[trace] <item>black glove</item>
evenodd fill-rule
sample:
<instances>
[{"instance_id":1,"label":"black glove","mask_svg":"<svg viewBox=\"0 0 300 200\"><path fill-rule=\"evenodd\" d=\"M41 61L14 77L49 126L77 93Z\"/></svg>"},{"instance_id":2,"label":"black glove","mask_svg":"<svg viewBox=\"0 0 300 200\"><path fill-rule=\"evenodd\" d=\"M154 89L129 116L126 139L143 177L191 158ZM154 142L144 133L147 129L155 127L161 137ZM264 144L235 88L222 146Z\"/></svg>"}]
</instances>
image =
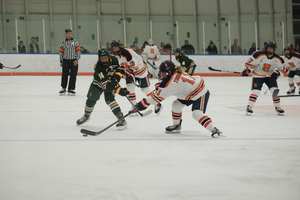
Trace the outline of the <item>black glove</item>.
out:
<instances>
[{"instance_id":1,"label":"black glove","mask_svg":"<svg viewBox=\"0 0 300 200\"><path fill-rule=\"evenodd\" d=\"M121 95L121 96L125 96L129 94L130 92L126 89L128 88L124 88L118 87L115 91L115 93Z\"/></svg>"},{"instance_id":2,"label":"black glove","mask_svg":"<svg viewBox=\"0 0 300 200\"><path fill-rule=\"evenodd\" d=\"M129 83L134 83L135 78L133 74L131 73L130 73L126 75L126 82Z\"/></svg>"},{"instance_id":3,"label":"black glove","mask_svg":"<svg viewBox=\"0 0 300 200\"><path fill-rule=\"evenodd\" d=\"M277 79L280 74L281 73L277 70L275 71L271 74L271 78L273 79Z\"/></svg>"},{"instance_id":4,"label":"black glove","mask_svg":"<svg viewBox=\"0 0 300 200\"><path fill-rule=\"evenodd\" d=\"M137 108L138 106L138 110L144 110L150 105L144 97L136 106Z\"/></svg>"},{"instance_id":5,"label":"black glove","mask_svg":"<svg viewBox=\"0 0 300 200\"><path fill-rule=\"evenodd\" d=\"M242 76L250 76L248 75L252 72L247 68L245 68L242 73Z\"/></svg>"},{"instance_id":6,"label":"black glove","mask_svg":"<svg viewBox=\"0 0 300 200\"><path fill-rule=\"evenodd\" d=\"M0 69L3 69L3 65L0 61Z\"/></svg>"}]
</instances>

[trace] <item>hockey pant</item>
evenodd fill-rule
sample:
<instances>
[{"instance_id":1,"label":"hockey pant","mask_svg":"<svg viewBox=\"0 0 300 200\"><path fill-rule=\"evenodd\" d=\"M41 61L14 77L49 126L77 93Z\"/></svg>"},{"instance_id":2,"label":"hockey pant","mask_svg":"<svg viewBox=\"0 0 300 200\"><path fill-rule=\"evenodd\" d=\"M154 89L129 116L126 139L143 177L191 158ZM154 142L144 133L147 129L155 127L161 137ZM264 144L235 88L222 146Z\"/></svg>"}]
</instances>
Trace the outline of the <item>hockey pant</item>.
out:
<instances>
[{"instance_id":1,"label":"hockey pant","mask_svg":"<svg viewBox=\"0 0 300 200\"><path fill-rule=\"evenodd\" d=\"M172 104L172 110L173 124L175 125L179 124L182 117L182 109L186 106L192 105L192 114L194 119L198 122L204 127L210 131L212 131L215 126L214 125L210 117L206 115L205 114L210 94L209 90L207 93L195 101L188 101L179 99L175 100Z\"/></svg>"},{"instance_id":2,"label":"hockey pant","mask_svg":"<svg viewBox=\"0 0 300 200\"><path fill-rule=\"evenodd\" d=\"M87 115L91 115L92 112L96 103L100 98L101 94L104 93L104 96L106 104L109 106L114 115L118 118L122 116L124 116L123 115L120 108L118 103L116 102L114 94L110 93L112 92L107 92L104 90L102 90L97 86L92 83L90 86L87 96L88 99L86 101L85 110L85 114Z\"/></svg>"}]
</instances>

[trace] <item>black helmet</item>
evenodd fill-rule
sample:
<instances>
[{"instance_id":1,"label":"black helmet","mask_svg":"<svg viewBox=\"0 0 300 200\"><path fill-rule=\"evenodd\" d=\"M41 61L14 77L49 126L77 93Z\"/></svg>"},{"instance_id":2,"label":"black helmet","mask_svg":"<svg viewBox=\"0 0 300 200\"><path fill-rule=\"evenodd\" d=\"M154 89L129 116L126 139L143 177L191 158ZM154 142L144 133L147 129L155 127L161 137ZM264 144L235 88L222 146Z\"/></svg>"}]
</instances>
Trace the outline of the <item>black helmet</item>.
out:
<instances>
[{"instance_id":1,"label":"black helmet","mask_svg":"<svg viewBox=\"0 0 300 200\"><path fill-rule=\"evenodd\" d=\"M267 47L272 47L274 50L275 51L277 47L277 44L273 41L268 41L266 47L269 48Z\"/></svg>"},{"instance_id":2,"label":"black helmet","mask_svg":"<svg viewBox=\"0 0 300 200\"><path fill-rule=\"evenodd\" d=\"M101 61L101 57L108 56L109 58L109 52L106 48L102 48L98 50L98 53L99 61L102 65L107 66L109 65L109 61L105 62L103 62Z\"/></svg>"},{"instance_id":3,"label":"black helmet","mask_svg":"<svg viewBox=\"0 0 300 200\"><path fill-rule=\"evenodd\" d=\"M173 51L175 55L176 52L181 53L181 49L179 48L175 48Z\"/></svg>"},{"instance_id":4,"label":"black helmet","mask_svg":"<svg viewBox=\"0 0 300 200\"><path fill-rule=\"evenodd\" d=\"M105 48L100 48L98 51L98 56L99 58L103 56L109 56L109 51Z\"/></svg>"},{"instance_id":5,"label":"black helmet","mask_svg":"<svg viewBox=\"0 0 300 200\"><path fill-rule=\"evenodd\" d=\"M113 41L112 39L111 45L111 49L113 46L117 46L120 47L121 43L120 44L120 40L114 39Z\"/></svg>"},{"instance_id":6,"label":"black helmet","mask_svg":"<svg viewBox=\"0 0 300 200\"><path fill-rule=\"evenodd\" d=\"M292 53L289 46L286 46L284 49L284 53L289 60L292 56ZM285 51L288 50L289 50L289 53L286 54Z\"/></svg>"},{"instance_id":7,"label":"black helmet","mask_svg":"<svg viewBox=\"0 0 300 200\"><path fill-rule=\"evenodd\" d=\"M165 60L167 61L162 62L159 67L159 72L166 72L168 76L171 76L175 71L175 66L173 62L169 60Z\"/></svg>"},{"instance_id":8,"label":"black helmet","mask_svg":"<svg viewBox=\"0 0 300 200\"><path fill-rule=\"evenodd\" d=\"M291 47L288 46L284 47L284 51L287 50L291 51L290 50L290 48Z\"/></svg>"},{"instance_id":9,"label":"black helmet","mask_svg":"<svg viewBox=\"0 0 300 200\"><path fill-rule=\"evenodd\" d=\"M65 28L65 33L71 32L73 31L69 28L67 28L66 30Z\"/></svg>"}]
</instances>

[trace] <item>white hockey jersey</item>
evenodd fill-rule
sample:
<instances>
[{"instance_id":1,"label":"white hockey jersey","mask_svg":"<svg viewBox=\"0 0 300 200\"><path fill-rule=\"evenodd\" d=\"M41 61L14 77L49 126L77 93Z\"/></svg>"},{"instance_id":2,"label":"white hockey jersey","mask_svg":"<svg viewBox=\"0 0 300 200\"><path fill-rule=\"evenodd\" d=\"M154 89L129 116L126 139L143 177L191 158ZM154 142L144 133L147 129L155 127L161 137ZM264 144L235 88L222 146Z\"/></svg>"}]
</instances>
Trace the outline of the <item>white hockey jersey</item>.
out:
<instances>
[{"instance_id":1,"label":"white hockey jersey","mask_svg":"<svg viewBox=\"0 0 300 200\"><path fill-rule=\"evenodd\" d=\"M285 67L291 70L292 71L300 70L300 54L297 53L293 53L291 58L289 60L286 56L284 57Z\"/></svg>"},{"instance_id":2,"label":"white hockey jersey","mask_svg":"<svg viewBox=\"0 0 300 200\"><path fill-rule=\"evenodd\" d=\"M129 72L133 71L133 74L138 78L143 78L147 76L148 74L147 70L145 66L141 57L135 52L131 49L123 48L119 48L121 49L121 53L120 55L116 55L114 56L118 58L120 64L125 70Z\"/></svg>"},{"instance_id":3,"label":"white hockey jersey","mask_svg":"<svg viewBox=\"0 0 300 200\"><path fill-rule=\"evenodd\" d=\"M250 69L250 71L254 74L251 76L255 77L259 77L263 78L266 77L270 77L273 72L277 69L281 71L283 73L285 73L284 66L284 61L281 57L276 54L270 59L267 56L267 52L265 51L257 51L252 54L252 55L247 61L245 64L246 67Z\"/></svg>"},{"instance_id":4,"label":"white hockey jersey","mask_svg":"<svg viewBox=\"0 0 300 200\"><path fill-rule=\"evenodd\" d=\"M149 46L151 45L146 45L144 49L142 54L146 55L147 59L150 60L157 60L158 57L159 59L160 54L159 50L157 46L158 45Z\"/></svg>"},{"instance_id":5,"label":"white hockey jersey","mask_svg":"<svg viewBox=\"0 0 300 200\"><path fill-rule=\"evenodd\" d=\"M207 88L205 87L204 80L199 76L190 76L189 74L185 73L181 74L179 73L175 73L169 78L171 79L166 79L162 80L156 84L156 88L147 98L147 102L154 105L161 102L162 101L172 95L177 97L178 99L183 100L193 100L195 101L202 96L207 92Z\"/></svg>"}]
</instances>

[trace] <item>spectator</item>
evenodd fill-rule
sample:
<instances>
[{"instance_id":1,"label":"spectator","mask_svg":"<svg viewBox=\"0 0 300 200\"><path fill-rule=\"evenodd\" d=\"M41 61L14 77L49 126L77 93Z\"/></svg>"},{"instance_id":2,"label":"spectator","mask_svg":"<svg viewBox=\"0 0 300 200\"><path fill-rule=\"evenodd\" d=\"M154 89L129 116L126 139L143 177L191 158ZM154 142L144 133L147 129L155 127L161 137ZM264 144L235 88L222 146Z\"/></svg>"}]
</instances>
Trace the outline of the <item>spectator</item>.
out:
<instances>
[{"instance_id":1,"label":"spectator","mask_svg":"<svg viewBox=\"0 0 300 200\"><path fill-rule=\"evenodd\" d=\"M133 45L130 46L130 48L132 48L134 50L138 49L138 48L137 44L134 40Z\"/></svg>"},{"instance_id":2,"label":"spectator","mask_svg":"<svg viewBox=\"0 0 300 200\"><path fill-rule=\"evenodd\" d=\"M189 44L189 41L187 40L185 40L185 44L181 47L181 50L186 54L195 54L195 50L193 46Z\"/></svg>"},{"instance_id":3,"label":"spectator","mask_svg":"<svg viewBox=\"0 0 300 200\"><path fill-rule=\"evenodd\" d=\"M18 53L26 53L26 50L24 44L23 46L23 41L19 41L18 49Z\"/></svg>"},{"instance_id":4,"label":"spectator","mask_svg":"<svg viewBox=\"0 0 300 200\"><path fill-rule=\"evenodd\" d=\"M36 38L34 37L31 38L31 43L29 45L30 53L40 53L39 45L36 43Z\"/></svg>"},{"instance_id":5,"label":"spectator","mask_svg":"<svg viewBox=\"0 0 300 200\"><path fill-rule=\"evenodd\" d=\"M81 53L84 54L91 53L89 51L82 46L81 47Z\"/></svg>"},{"instance_id":6,"label":"spectator","mask_svg":"<svg viewBox=\"0 0 300 200\"><path fill-rule=\"evenodd\" d=\"M141 49L144 49L146 45L150 45L148 43L148 41L144 41L143 46L142 45Z\"/></svg>"},{"instance_id":7,"label":"spectator","mask_svg":"<svg viewBox=\"0 0 300 200\"><path fill-rule=\"evenodd\" d=\"M251 47L248 52L249 55L251 55L256 51L256 44L257 43L253 42ZM257 49L258 51L259 49L260 48Z\"/></svg>"},{"instance_id":8,"label":"spectator","mask_svg":"<svg viewBox=\"0 0 300 200\"><path fill-rule=\"evenodd\" d=\"M300 48L299 44L297 44L295 50L293 50L297 53L300 53Z\"/></svg>"},{"instance_id":9,"label":"spectator","mask_svg":"<svg viewBox=\"0 0 300 200\"><path fill-rule=\"evenodd\" d=\"M242 52L241 48L238 44L238 40L236 39L234 39L234 43L231 47L231 54L242 54Z\"/></svg>"},{"instance_id":10,"label":"spectator","mask_svg":"<svg viewBox=\"0 0 300 200\"><path fill-rule=\"evenodd\" d=\"M166 54L170 54L170 51L172 50L172 48L170 44L169 43L165 44L164 42L161 42L161 45L162 49L167 49L171 50L169 51L161 51L161 53Z\"/></svg>"},{"instance_id":11,"label":"spectator","mask_svg":"<svg viewBox=\"0 0 300 200\"><path fill-rule=\"evenodd\" d=\"M218 54L218 52L217 48L211 40L210 43L210 44L207 48L208 54Z\"/></svg>"},{"instance_id":12,"label":"spectator","mask_svg":"<svg viewBox=\"0 0 300 200\"><path fill-rule=\"evenodd\" d=\"M106 48L112 55L113 53L113 52L111 48L110 43L107 42L106 44Z\"/></svg>"}]
</instances>

